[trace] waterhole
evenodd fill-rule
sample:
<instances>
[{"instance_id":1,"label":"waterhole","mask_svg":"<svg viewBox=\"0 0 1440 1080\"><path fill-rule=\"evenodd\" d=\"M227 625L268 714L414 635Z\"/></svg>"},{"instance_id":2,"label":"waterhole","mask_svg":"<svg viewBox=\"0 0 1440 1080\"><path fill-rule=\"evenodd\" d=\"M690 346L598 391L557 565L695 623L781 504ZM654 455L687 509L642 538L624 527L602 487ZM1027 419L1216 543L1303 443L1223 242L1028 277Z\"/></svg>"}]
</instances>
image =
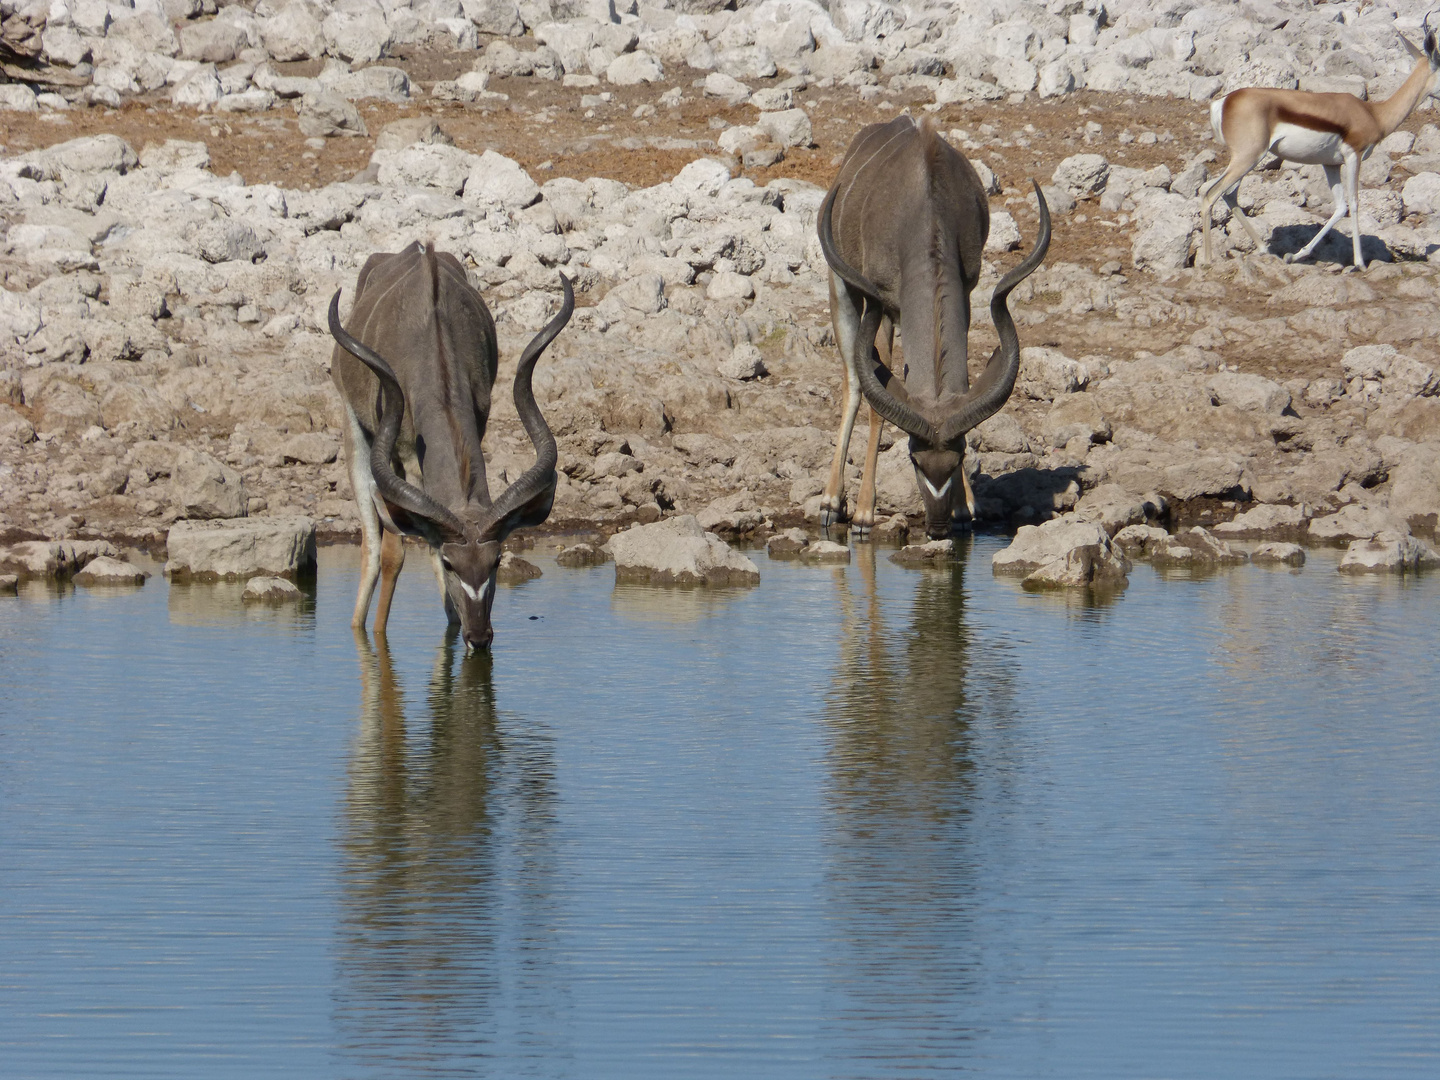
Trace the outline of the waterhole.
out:
<instances>
[{"instance_id":1,"label":"waterhole","mask_svg":"<svg viewBox=\"0 0 1440 1080\"><path fill-rule=\"evenodd\" d=\"M1137 567L1127 590L1104 605L1026 592L988 569L1001 541L981 537L949 568L904 570L863 547L839 569L765 561L758 588L713 592L614 585L612 567L569 571L540 556L543 578L499 592L493 657L468 657L447 638L435 585L419 557L402 576L386 649L349 630L359 562L353 549L324 549L313 596L285 608L242 606L237 585L58 590L31 584L0 604L0 1066L5 1077L918 1077L1434 1077L1440 1069L1440 578L1351 580L1320 550L1301 573L1246 567L1192 580Z\"/></svg>"}]
</instances>

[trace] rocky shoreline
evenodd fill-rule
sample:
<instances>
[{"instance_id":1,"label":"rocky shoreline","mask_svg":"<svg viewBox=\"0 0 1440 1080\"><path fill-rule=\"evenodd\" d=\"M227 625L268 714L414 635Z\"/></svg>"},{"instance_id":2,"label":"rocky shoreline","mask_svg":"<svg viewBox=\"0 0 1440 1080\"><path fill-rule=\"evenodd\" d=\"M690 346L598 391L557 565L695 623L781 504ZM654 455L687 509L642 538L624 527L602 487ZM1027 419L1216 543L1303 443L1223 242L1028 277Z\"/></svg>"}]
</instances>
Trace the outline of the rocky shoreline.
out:
<instances>
[{"instance_id":1,"label":"rocky shoreline","mask_svg":"<svg viewBox=\"0 0 1440 1080\"><path fill-rule=\"evenodd\" d=\"M1101 523L1110 537L1128 526L1203 527L1218 537L1328 544L1434 535L1440 507L1440 351L1433 317L1440 250L1440 130L1420 111L1365 164L1361 221L1370 271L1343 275L1350 239L1332 235L1311 265L1285 264L1331 210L1318 170L1282 168L1247 177L1240 198L1271 245L1258 253L1234 222L1217 232L1219 264L1196 270L1198 188L1225 160L1208 135L1203 99L1233 82L1386 93L1409 68L1395 35L1417 26L1424 7L1273 4L1230 6L951 4L921 11L877 2L774 0L737 9L478 4L460 10L307 5L156 8L100 3L22 7L4 3L6 131L0 165L0 541L87 539L158 549L176 521L308 516L322 541L355 537L357 520L339 450L339 400L329 380L325 307L371 253L427 239L462 258L497 317L503 358L486 453L494 486L527 467L529 450L506 393L520 346L557 309L559 272L574 278L582 307L536 371L536 396L560 439L562 477L549 530L610 536L628 524L693 514L703 531L755 540L813 520L833 445L840 382L813 219L834 159L860 125L903 106L928 113L980 167L993 196L991 237L971 350L983 356L994 342L984 298L1034 235L1021 177L1038 175L1057 219L1051 261L1013 295L1025 351L1012 402L970 438L980 527L1010 529L1061 518ZM272 135L323 161L334 146L364 147L364 165L339 182L255 183L213 167ZM678 163L659 184L563 174L564 127L634 159L667 154ZM877 497L882 515L919 514L905 445L884 437ZM450 134L486 117L519 126L536 148L509 156ZM103 127L181 119L202 137L132 143ZM445 44L446 69L387 56L419 41ZM1129 114L1172 118L1160 131L1127 125Z\"/></svg>"}]
</instances>

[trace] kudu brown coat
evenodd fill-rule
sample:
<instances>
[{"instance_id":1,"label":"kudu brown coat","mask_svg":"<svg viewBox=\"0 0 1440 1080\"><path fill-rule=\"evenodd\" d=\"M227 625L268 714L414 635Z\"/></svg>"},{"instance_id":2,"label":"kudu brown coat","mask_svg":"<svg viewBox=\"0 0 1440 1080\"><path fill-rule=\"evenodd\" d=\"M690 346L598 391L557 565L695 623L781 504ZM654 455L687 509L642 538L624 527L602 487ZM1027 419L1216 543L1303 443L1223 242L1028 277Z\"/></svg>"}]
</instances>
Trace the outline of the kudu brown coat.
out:
<instances>
[{"instance_id":1,"label":"kudu brown coat","mask_svg":"<svg viewBox=\"0 0 1440 1080\"><path fill-rule=\"evenodd\" d=\"M874 473L881 417L910 435L910 454L925 507L927 533L936 537L948 535L969 487L964 471L965 433L1004 405L1013 387L1019 364L1019 342L1006 302L1010 290L1038 267L1049 247L1049 209L1036 186L1041 226L1034 250L997 285L990 307L1001 343L972 387L968 367L970 296L978 281L989 227L988 200L973 166L937 134L932 121L903 115L887 124L866 126L854 139L817 217L821 245L831 269L830 294L833 326L846 371L846 403L823 511L826 525L838 518L843 499L844 464L861 394L872 406L871 431L859 504L851 520L864 533L874 521ZM892 378L890 347L895 326L901 327L905 365L899 379Z\"/></svg>"},{"instance_id":2,"label":"kudu brown coat","mask_svg":"<svg viewBox=\"0 0 1440 1080\"><path fill-rule=\"evenodd\" d=\"M421 536L429 543L449 618L458 624L467 649L488 647L493 635L490 617L502 541L517 527L539 525L549 515L555 488L556 444L533 396L532 375L538 357L565 325L573 309L573 294L563 274L564 301L561 311L531 342L520 359L514 386L515 407L536 450L537 462L492 502L481 445L491 408L491 390L499 365L494 320L455 257L416 243L400 252L372 254L360 271L348 330L340 325L338 291L330 306L330 329L338 344L332 357L332 376L346 408L345 449L362 525L364 570L351 625L362 629L377 579L382 585L374 626L377 635L385 632L395 580L405 560L401 534Z\"/></svg>"}]
</instances>

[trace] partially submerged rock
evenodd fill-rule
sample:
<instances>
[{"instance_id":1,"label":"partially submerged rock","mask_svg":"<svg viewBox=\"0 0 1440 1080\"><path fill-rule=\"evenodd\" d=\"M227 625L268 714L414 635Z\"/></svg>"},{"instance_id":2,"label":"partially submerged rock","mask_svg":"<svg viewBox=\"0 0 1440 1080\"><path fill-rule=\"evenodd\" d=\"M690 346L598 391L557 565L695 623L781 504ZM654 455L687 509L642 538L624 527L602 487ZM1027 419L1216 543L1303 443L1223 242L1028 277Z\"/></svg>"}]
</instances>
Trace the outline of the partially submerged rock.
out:
<instances>
[{"instance_id":1,"label":"partially submerged rock","mask_svg":"<svg viewBox=\"0 0 1440 1080\"><path fill-rule=\"evenodd\" d=\"M1260 545L1250 554L1251 562L1257 565L1284 565L1292 567L1299 567L1304 565L1306 558L1305 550L1297 544L1286 542L1268 542Z\"/></svg>"},{"instance_id":2,"label":"partially submerged rock","mask_svg":"<svg viewBox=\"0 0 1440 1080\"><path fill-rule=\"evenodd\" d=\"M1144 524L1152 518L1159 517L1165 511L1165 500L1157 494L1137 495L1114 483L1106 483L1098 486L1084 494L1075 506L1075 513L1080 519L1098 522L1112 538L1121 530L1131 525Z\"/></svg>"},{"instance_id":3,"label":"partially submerged rock","mask_svg":"<svg viewBox=\"0 0 1440 1080\"><path fill-rule=\"evenodd\" d=\"M516 584L543 576L539 567L509 550L502 554L497 570L497 580L504 584Z\"/></svg>"},{"instance_id":4,"label":"partially submerged rock","mask_svg":"<svg viewBox=\"0 0 1440 1080\"><path fill-rule=\"evenodd\" d=\"M908 539L910 528L908 520L903 514L895 514L887 518L878 521L871 531L871 542L876 543L903 543Z\"/></svg>"},{"instance_id":5,"label":"partially submerged rock","mask_svg":"<svg viewBox=\"0 0 1440 1080\"><path fill-rule=\"evenodd\" d=\"M1391 514L1388 510L1359 504L1348 504L1334 514L1311 520L1308 536L1311 541L1317 543L1337 543L1371 539L1383 533L1392 533L1398 536L1409 535L1408 523Z\"/></svg>"},{"instance_id":6,"label":"partially submerged rock","mask_svg":"<svg viewBox=\"0 0 1440 1080\"><path fill-rule=\"evenodd\" d=\"M242 602L254 602L281 603L299 600L303 593L291 582L283 578L271 576L258 576L250 579L247 583L242 595Z\"/></svg>"},{"instance_id":7,"label":"partially submerged rock","mask_svg":"<svg viewBox=\"0 0 1440 1080\"><path fill-rule=\"evenodd\" d=\"M799 553L802 560L814 562L847 563L852 559L849 546L822 539L809 544Z\"/></svg>"},{"instance_id":8,"label":"partially submerged rock","mask_svg":"<svg viewBox=\"0 0 1440 1080\"><path fill-rule=\"evenodd\" d=\"M1120 587L1126 583L1131 564L1121 549L1115 546L1102 526L1071 513L1036 526L1021 526L1010 546L992 556L993 573L1025 575L1024 585L1035 588L1084 587Z\"/></svg>"},{"instance_id":9,"label":"partially submerged rock","mask_svg":"<svg viewBox=\"0 0 1440 1080\"><path fill-rule=\"evenodd\" d=\"M953 541L949 539L940 539L917 545L906 545L897 552L890 556L891 561L902 565L921 566L948 562L953 556Z\"/></svg>"},{"instance_id":10,"label":"partially submerged rock","mask_svg":"<svg viewBox=\"0 0 1440 1080\"><path fill-rule=\"evenodd\" d=\"M638 581L664 585L702 586L757 585L760 577L757 566L712 533L704 530L694 515L685 515L652 524L636 526L611 538L608 546L615 561L617 581Z\"/></svg>"},{"instance_id":11,"label":"partially submerged rock","mask_svg":"<svg viewBox=\"0 0 1440 1080\"><path fill-rule=\"evenodd\" d=\"M1338 567L1339 572L1350 574L1392 573L1396 574L1413 573L1423 569L1440 568L1440 556L1427 545L1411 536L1392 533L1383 533L1368 539L1358 539L1351 542Z\"/></svg>"},{"instance_id":12,"label":"partially submerged rock","mask_svg":"<svg viewBox=\"0 0 1440 1080\"><path fill-rule=\"evenodd\" d=\"M1165 541L1152 543L1146 546L1146 557L1156 566L1187 566L1193 568L1240 564L1248 561L1249 557L1245 552L1231 547L1227 542L1218 539L1202 527L1195 527L1167 537Z\"/></svg>"},{"instance_id":13,"label":"partially submerged rock","mask_svg":"<svg viewBox=\"0 0 1440 1080\"><path fill-rule=\"evenodd\" d=\"M1212 530L1215 535L1227 539L1261 538L1268 539L1296 538L1305 534L1310 513L1306 505L1277 505L1267 504L1255 507L1228 522L1217 524Z\"/></svg>"},{"instance_id":14,"label":"partially submerged rock","mask_svg":"<svg viewBox=\"0 0 1440 1080\"><path fill-rule=\"evenodd\" d=\"M163 573L174 580L239 580L261 575L291 578L314 572L316 563L315 522L305 517L281 518L276 517L207 521L178 521L172 527L167 538L168 559Z\"/></svg>"},{"instance_id":15,"label":"partially submerged rock","mask_svg":"<svg viewBox=\"0 0 1440 1080\"><path fill-rule=\"evenodd\" d=\"M13 595L18 593L18 575L12 574L4 574L0 576L0 595Z\"/></svg>"},{"instance_id":16,"label":"partially submerged rock","mask_svg":"<svg viewBox=\"0 0 1440 1080\"><path fill-rule=\"evenodd\" d=\"M610 558L603 548L598 548L586 542L579 542L573 545L563 548L556 554L556 564L565 567L584 567L601 565Z\"/></svg>"},{"instance_id":17,"label":"partially submerged rock","mask_svg":"<svg viewBox=\"0 0 1440 1080\"><path fill-rule=\"evenodd\" d=\"M810 541L805 531L799 528L791 528L771 536L766 543L767 552L770 558L791 558L798 557L809 545Z\"/></svg>"},{"instance_id":18,"label":"partially submerged rock","mask_svg":"<svg viewBox=\"0 0 1440 1080\"><path fill-rule=\"evenodd\" d=\"M1140 559L1148 558L1149 551L1169 542L1170 535L1165 529L1155 526L1137 524L1128 526L1117 532L1113 538L1113 545L1131 558Z\"/></svg>"},{"instance_id":19,"label":"partially submerged rock","mask_svg":"<svg viewBox=\"0 0 1440 1080\"><path fill-rule=\"evenodd\" d=\"M0 571L15 574L19 578L65 579L74 575L93 560L104 556L117 557L119 553L109 541L25 541L0 550Z\"/></svg>"},{"instance_id":20,"label":"partially submerged rock","mask_svg":"<svg viewBox=\"0 0 1440 1080\"><path fill-rule=\"evenodd\" d=\"M89 561L86 566L75 574L73 580L78 584L88 586L134 585L142 585L150 575L127 561L108 556L99 556Z\"/></svg>"}]
</instances>

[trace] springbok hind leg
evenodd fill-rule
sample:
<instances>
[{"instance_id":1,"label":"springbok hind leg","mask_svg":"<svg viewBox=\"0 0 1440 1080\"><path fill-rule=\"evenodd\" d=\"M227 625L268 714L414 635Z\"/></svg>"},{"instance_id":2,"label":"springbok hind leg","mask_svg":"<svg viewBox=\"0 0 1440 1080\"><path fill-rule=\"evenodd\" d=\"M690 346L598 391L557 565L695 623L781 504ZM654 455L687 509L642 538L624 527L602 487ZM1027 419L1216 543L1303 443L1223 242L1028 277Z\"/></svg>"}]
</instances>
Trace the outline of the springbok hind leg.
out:
<instances>
[{"instance_id":1,"label":"springbok hind leg","mask_svg":"<svg viewBox=\"0 0 1440 1080\"><path fill-rule=\"evenodd\" d=\"M1231 147L1232 158L1222 176L1201 193L1200 212L1202 231L1202 253L1205 266L1212 263L1211 228L1211 214L1214 203L1223 196L1233 213L1238 213L1241 223L1259 248L1261 241L1243 213L1239 213L1238 205L1233 196L1241 180L1259 161L1266 149L1262 140L1256 145L1250 145L1255 140L1247 140L1244 147Z\"/></svg>"},{"instance_id":2,"label":"springbok hind leg","mask_svg":"<svg viewBox=\"0 0 1440 1080\"><path fill-rule=\"evenodd\" d=\"M858 380L852 370L854 345L859 325L859 313L845 286L832 272L830 283L830 301L834 334L843 365L844 405L829 477L822 497L821 524L827 529L841 519L844 505L845 468L850 440L859 408L861 396Z\"/></svg>"}]
</instances>

